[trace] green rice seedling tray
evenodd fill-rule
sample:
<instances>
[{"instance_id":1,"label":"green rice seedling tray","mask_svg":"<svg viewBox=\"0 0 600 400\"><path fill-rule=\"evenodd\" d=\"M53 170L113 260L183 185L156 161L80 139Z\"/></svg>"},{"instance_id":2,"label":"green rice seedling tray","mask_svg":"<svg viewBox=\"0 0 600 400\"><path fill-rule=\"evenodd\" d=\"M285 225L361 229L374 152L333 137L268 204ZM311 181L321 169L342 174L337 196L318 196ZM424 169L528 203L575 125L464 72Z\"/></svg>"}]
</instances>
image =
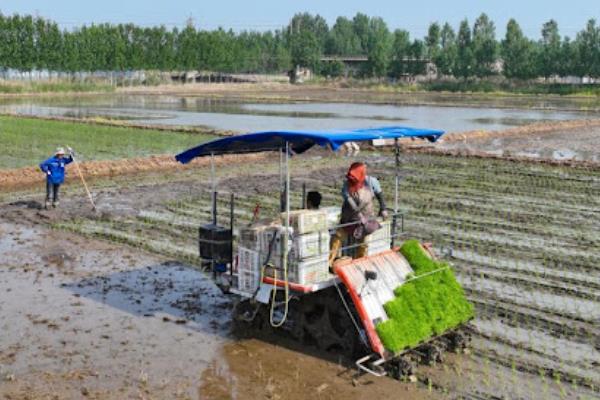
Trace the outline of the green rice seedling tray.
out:
<instances>
[{"instance_id":1,"label":"green rice seedling tray","mask_svg":"<svg viewBox=\"0 0 600 400\"><path fill-rule=\"evenodd\" d=\"M451 268L446 262L434 260L417 240L407 240L400 249L414 271L414 275L394 291L395 298L383 305L389 319L376 325L376 330L385 348L395 354L414 347L432 338L440 335L467 322L474 317L473 305L466 299L463 289L457 281Z\"/></svg>"}]
</instances>

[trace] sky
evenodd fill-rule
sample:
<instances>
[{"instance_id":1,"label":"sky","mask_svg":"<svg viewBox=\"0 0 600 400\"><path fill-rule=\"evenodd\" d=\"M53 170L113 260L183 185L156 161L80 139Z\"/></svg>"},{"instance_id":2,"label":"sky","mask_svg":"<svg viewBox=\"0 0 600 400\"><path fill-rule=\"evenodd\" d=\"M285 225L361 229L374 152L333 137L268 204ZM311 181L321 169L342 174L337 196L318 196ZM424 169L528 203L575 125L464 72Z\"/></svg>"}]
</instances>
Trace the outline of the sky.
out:
<instances>
[{"instance_id":1,"label":"sky","mask_svg":"<svg viewBox=\"0 0 600 400\"><path fill-rule=\"evenodd\" d=\"M391 29L402 28L408 30L412 37L422 38L426 33L429 24L435 21L449 22L456 28L461 20L466 17L471 24L481 12L486 12L496 24L498 37L504 36L506 24L511 17L518 21L526 35L532 38L539 38L542 24L552 18L558 22L561 34L572 37L585 26L586 21L592 18L600 19L600 2L596 0L432 0L421 1L391 0L245 0L171 0L167 1L129 0L0 0L0 12L7 14L19 13L37 15L54 20L67 29L85 24L106 22L119 23L131 22L144 26L162 25L182 27L191 16L197 28L214 29L220 26L234 31L278 29L286 25L295 13L304 11L321 14L332 26L338 16L352 17L358 12L382 17Z\"/></svg>"}]
</instances>

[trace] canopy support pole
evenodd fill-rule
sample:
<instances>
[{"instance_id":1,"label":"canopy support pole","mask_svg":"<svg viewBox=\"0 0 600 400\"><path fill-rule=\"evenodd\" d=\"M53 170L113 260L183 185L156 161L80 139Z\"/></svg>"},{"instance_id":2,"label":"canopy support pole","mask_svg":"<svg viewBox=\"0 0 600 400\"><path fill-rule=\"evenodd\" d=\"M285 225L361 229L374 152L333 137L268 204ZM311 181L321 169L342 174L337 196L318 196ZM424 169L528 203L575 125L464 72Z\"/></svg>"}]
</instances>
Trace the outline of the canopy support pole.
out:
<instances>
[{"instance_id":1,"label":"canopy support pole","mask_svg":"<svg viewBox=\"0 0 600 400\"><path fill-rule=\"evenodd\" d=\"M306 186L306 182L304 182L302 186L302 203L300 208L302 209L306 209L307 207L307 195Z\"/></svg>"},{"instance_id":2,"label":"canopy support pole","mask_svg":"<svg viewBox=\"0 0 600 400\"><path fill-rule=\"evenodd\" d=\"M214 158L214 153L211 152L210 164L211 172L211 204L212 222L213 226L217 226L217 199L215 171ZM210 245L211 249L211 253L213 256L210 261L210 266L213 276L213 280L216 280L217 276L215 265L214 254L214 244L212 240Z\"/></svg>"},{"instance_id":3,"label":"canopy support pole","mask_svg":"<svg viewBox=\"0 0 600 400\"><path fill-rule=\"evenodd\" d=\"M234 281L233 280L233 262L235 257L234 253L233 244L233 237L235 218L235 195L233 190L230 195L230 230L231 236L230 249L230 258L231 262L230 267L230 282Z\"/></svg>"},{"instance_id":4,"label":"canopy support pole","mask_svg":"<svg viewBox=\"0 0 600 400\"><path fill-rule=\"evenodd\" d=\"M399 181L400 159L400 149L398 137L394 139L395 155L395 173L394 196L394 214L392 220L392 232L391 247L394 249L397 230L397 222L399 207Z\"/></svg>"},{"instance_id":5,"label":"canopy support pole","mask_svg":"<svg viewBox=\"0 0 600 400\"><path fill-rule=\"evenodd\" d=\"M214 153L211 153L210 165L211 167L211 194L212 192L211 199L212 221L214 225L217 225L217 201L216 182L216 178L214 158Z\"/></svg>"},{"instance_id":6,"label":"canopy support pole","mask_svg":"<svg viewBox=\"0 0 600 400\"><path fill-rule=\"evenodd\" d=\"M285 219L282 245L283 243L283 258L282 263L284 287L284 313L280 320L276 322L274 320L274 310L276 306L276 294L277 290L272 290L272 295L270 315L270 322L273 327L277 328L282 326L287 319L289 307L289 299L288 260L289 253L290 219L290 168L289 164L290 154L290 149L289 142L286 141L285 150L285 192L283 197L285 198Z\"/></svg>"},{"instance_id":7,"label":"canopy support pole","mask_svg":"<svg viewBox=\"0 0 600 400\"><path fill-rule=\"evenodd\" d=\"M284 212L285 210L285 189L284 168L284 156L283 152L284 150L285 149L281 148L279 153L280 157L279 169L280 175L280 212Z\"/></svg>"}]
</instances>

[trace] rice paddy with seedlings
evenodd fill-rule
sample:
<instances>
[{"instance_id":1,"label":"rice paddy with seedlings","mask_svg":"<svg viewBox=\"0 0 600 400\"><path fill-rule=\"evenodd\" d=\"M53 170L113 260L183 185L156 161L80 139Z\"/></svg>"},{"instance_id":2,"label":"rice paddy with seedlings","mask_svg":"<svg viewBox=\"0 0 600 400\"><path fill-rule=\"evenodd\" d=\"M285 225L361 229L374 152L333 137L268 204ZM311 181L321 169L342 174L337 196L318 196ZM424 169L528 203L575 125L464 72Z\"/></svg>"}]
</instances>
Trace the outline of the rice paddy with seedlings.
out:
<instances>
[{"instance_id":1,"label":"rice paddy with seedlings","mask_svg":"<svg viewBox=\"0 0 600 400\"><path fill-rule=\"evenodd\" d=\"M600 396L600 179L600 168L567 167L509 161L408 153L402 156L400 188L400 210L404 215L402 239L413 238L432 243L435 254L450 264L469 301L474 304L473 337L470 353L453 356L449 362L420 371L422 380L431 388L456 397L477 398L592 398ZM211 220L209 168L204 167L178 173L113 179L94 183L95 191L101 191L98 216L80 212L83 205L65 212L64 217L52 226L132 246L200 266L197 254L197 226ZM261 216L275 216L279 206L278 155L265 157L265 162L252 165L224 165L217 169L219 196L219 223L228 225L229 193L235 193L235 223L238 228L251 221L254 210L258 208ZM339 186L350 159L317 152L294 158L291 206L301 205L301 186L322 192L324 206L339 205ZM367 152L360 157L368 163L370 173L381 180L389 205L393 205L394 170L392 155Z\"/></svg>"},{"instance_id":2,"label":"rice paddy with seedlings","mask_svg":"<svg viewBox=\"0 0 600 400\"><path fill-rule=\"evenodd\" d=\"M56 147L73 146L81 160L111 160L159 155L173 153L182 148L188 147L215 137L207 134L174 132L128 127L107 126L63 121L50 121L32 118L25 118L10 116L0 116L0 144L3 150L0 154L0 170L36 165L50 156Z\"/></svg>"}]
</instances>

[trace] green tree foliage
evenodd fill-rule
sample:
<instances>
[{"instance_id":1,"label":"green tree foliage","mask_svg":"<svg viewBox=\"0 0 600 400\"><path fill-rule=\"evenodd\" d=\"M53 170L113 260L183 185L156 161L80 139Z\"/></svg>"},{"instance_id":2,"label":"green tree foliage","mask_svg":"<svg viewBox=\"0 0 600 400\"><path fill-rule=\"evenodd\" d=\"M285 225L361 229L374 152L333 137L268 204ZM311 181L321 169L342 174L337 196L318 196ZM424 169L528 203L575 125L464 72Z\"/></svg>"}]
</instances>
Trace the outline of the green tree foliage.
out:
<instances>
[{"instance_id":1,"label":"green tree foliage","mask_svg":"<svg viewBox=\"0 0 600 400\"><path fill-rule=\"evenodd\" d=\"M290 50L286 43L285 37L282 32L276 31L274 35L267 34L267 45L268 53L265 68L262 72L281 71L289 70L292 64L292 59Z\"/></svg>"},{"instance_id":2,"label":"green tree foliage","mask_svg":"<svg viewBox=\"0 0 600 400\"><path fill-rule=\"evenodd\" d=\"M10 48L9 47L9 40L8 36L10 32L8 20L0 11L0 70L4 70L8 67L7 62L9 55Z\"/></svg>"},{"instance_id":3,"label":"green tree foliage","mask_svg":"<svg viewBox=\"0 0 600 400\"><path fill-rule=\"evenodd\" d=\"M25 16L21 17L17 15L13 17L13 28L16 28L16 43L18 43L17 50L12 54L16 55L15 60L15 64L19 70L26 71L31 71L35 66L36 59L34 31L34 22L32 16Z\"/></svg>"},{"instance_id":4,"label":"green tree foliage","mask_svg":"<svg viewBox=\"0 0 600 400\"><path fill-rule=\"evenodd\" d=\"M561 38L559 32L557 21L551 20L543 24L541 33L542 37L540 43L540 50L538 57L537 65L539 66L539 72L543 77L547 78L553 75L559 75L560 73L562 60L561 59Z\"/></svg>"},{"instance_id":5,"label":"green tree foliage","mask_svg":"<svg viewBox=\"0 0 600 400\"><path fill-rule=\"evenodd\" d=\"M445 23L440 33L440 41L441 49L433 60L438 68L438 73L445 75L453 75L457 61L458 54L457 53L457 44L456 33L448 23Z\"/></svg>"},{"instance_id":6,"label":"green tree foliage","mask_svg":"<svg viewBox=\"0 0 600 400\"><path fill-rule=\"evenodd\" d=\"M335 78L343 76L345 72L345 68L344 64L340 61L335 61L324 64L321 71L322 75L333 78Z\"/></svg>"},{"instance_id":7,"label":"green tree foliage","mask_svg":"<svg viewBox=\"0 0 600 400\"><path fill-rule=\"evenodd\" d=\"M596 78L600 77L600 27L596 25L596 19L590 19L587 23L586 28L577 34L576 43L578 58L578 64L575 69L579 76L587 75Z\"/></svg>"},{"instance_id":8,"label":"green tree foliage","mask_svg":"<svg viewBox=\"0 0 600 400\"><path fill-rule=\"evenodd\" d=\"M436 21L429 26L427 35L425 38L425 43L426 47L427 57L432 60L437 58L440 50L441 34L441 30L440 26Z\"/></svg>"},{"instance_id":9,"label":"green tree foliage","mask_svg":"<svg viewBox=\"0 0 600 400\"><path fill-rule=\"evenodd\" d=\"M379 77L387 75L390 58L390 52L392 45L392 40L390 32L385 22L380 18L376 17L371 19L369 23L368 41L366 50L368 56L367 73L370 76Z\"/></svg>"},{"instance_id":10,"label":"green tree foliage","mask_svg":"<svg viewBox=\"0 0 600 400\"><path fill-rule=\"evenodd\" d=\"M353 19L353 25L355 34L359 39L362 51L361 54L366 54L368 46L370 29L369 26L370 18L366 15L361 13L357 13Z\"/></svg>"},{"instance_id":11,"label":"green tree foliage","mask_svg":"<svg viewBox=\"0 0 600 400\"><path fill-rule=\"evenodd\" d=\"M475 63L474 66L474 71L476 75L482 77L492 75L494 72L494 64L497 59L497 47L498 45L495 36L495 25L484 12L477 19L474 24L472 38L472 49Z\"/></svg>"},{"instance_id":12,"label":"green tree foliage","mask_svg":"<svg viewBox=\"0 0 600 400\"><path fill-rule=\"evenodd\" d=\"M61 58L60 69L64 71L73 73L80 70L79 57L77 36L75 33L67 32L63 32L63 57Z\"/></svg>"},{"instance_id":13,"label":"green tree foliage","mask_svg":"<svg viewBox=\"0 0 600 400\"><path fill-rule=\"evenodd\" d=\"M408 31L399 29L394 32L394 36L392 48L392 61L391 72L394 77L399 77L408 73L408 66L406 60L410 58L411 50L410 35Z\"/></svg>"},{"instance_id":14,"label":"green tree foliage","mask_svg":"<svg viewBox=\"0 0 600 400\"><path fill-rule=\"evenodd\" d=\"M214 31L201 31L197 33L198 37L198 50L199 57L197 61L196 68L204 70L209 70L230 72L234 69L233 67L235 60L233 52L234 48L234 35L232 31L225 31L221 28Z\"/></svg>"},{"instance_id":15,"label":"green tree foliage","mask_svg":"<svg viewBox=\"0 0 600 400\"><path fill-rule=\"evenodd\" d=\"M505 38L502 42L501 49L502 56L504 63L504 75L508 78L512 78L527 79L535 76L535 66L533 60L533 44L523 34L519 24L512 18L507 25Z\"/></svg>"},{"instance_id":16,"label":"green tree foliage","mask_svg":"<svg viewBox=\"0 0 600 400\"><path fill-rule=\"evenodd\" d=\"M577 76L580 72L580 68L578 67L580 58L578 52L578 48L575 42L571 41L570 37L565 37L561 44L560 51L560 57L561 61L559 64L559 72L558 70L560 76Z\"/></svg>"},{"instance_id":17,"label":"green tree foliage","mask_svg":"<svg viewBox=\"0 0 600 400\"><path fill-rule=\"evenodd\" d=\"M305 29L299 33L292 35L289 41L290 45L291 59L294 66L302 66L309 67L315 70L319 68L320 62L321 51L318 39L314 33Z\"/></svg>"},{"instance_id":18,"label":"green tree foliage","mask_svg":"<svg viewBox=\"0 0 600 400\"><path fill-rule=\"evenodd\" d=\"M460 24L457 39L457 54L456 63L453 69L454 69L455 76L465 78L465 79L473 76L474 72L475 59L473 51L473 45L471 37L471 31L467 20L465 19Z\"/></svg>"},{"instance_id":19,"label":"green tree foliage","mask_svg":"<svg viewBox=\"0 0 600 400\"><path fill-rule=\"evenodd\" d=\"M353 18L339 17L330 30L324 17L307 13L296 13L284 29L264 32L235 32L223 29L209 30L198 29L190 19L183 29L160 26L143 28L132 24L93 24L62 31L54 21L28 15L5 15L0 12L0 71L11 69L27 72L34 70L64 71L74 73L83 71L172 70L207 70L256 73L283 72L296 65L312 68L316 72L331 76L347 74L342 62L321 65L321 56L367 56L368 62L363 64L361 72L366 76L377 77L425 74L426 59L434 62L440 75L460 78L483 77L496 73L495 64L504 66L502 73L508 78L526 79L559 75L600 78L600 27L592 18L574 39L560 37L557 21L551 20L542 25L541 38L533 40L526 38L515 20L508 22L506 35L499 45L495 37L495 25L486 14L481 14L471 28L467 20L462 21L456 32L449 24L431 23L424 38L411 39L406 30L398 29L391 33L383 19L358 13Z\"/></svg>"},{"instance_id":20,"label":"green tree foliage","mask_svg":"<svg viewBox=\"0 0 600 400\"><path fill-rule=\"evenodd\" d=\"M189 70L195 69L199 67L200 49L198 45L199 43L199 39L195 28L192 23L188 23L178 36L176 46L177 51L176 54L176 65L178 69Z\"/></svg>"},{"instance_id":21,"label":"green tree foliage","mask_svg":"<svg viewBox=\"0 0 600 400\"><path fill-rule=\"evenodd\" d=\"M352 21L344 17L338 17L327 38L325 49L326 54L345 56L354 56L362 54L363 50L361 40L356 32Z\"/></svg>"},{"instance_id":22,"label":"green tree foliage","mask_svg":"<svg viewBox=\"0 0 600 400\"><path fill-rule=\"evenodd\" d=\"M294 66L300 66L309 67L317 72L320 67L320 59L323 53L329 34L328 26L325 20L319 15L314 16L308 13L295 14L288 27L288 43L291 55L291 59Z\"/></svg>"},{"instance_id":23,"label":"green tree foliage","mask_svg":"<svg viewBox=\"0 0 600 400\"><path fill-rule=\"evenodd\" d=\"M410 47L410 57L408 65L408 73L412 75L418 75L425 74L426 70L426 54L427 50L426 45L422 40L415 39Z\"/></svg>"},{"instance_id":24,"label":"green tree foliage","mask_svg":"<svg viewBox=\"0 0 600 400\"><path fill-rule=\"evenodd\" d=\"M289 31L291 35L300 33L306 31L312 32L317 40L321 49L323 49L328 38L329 29L327 23L324 18L319 15L312 15L309 13L301 13L294 15L288 27Z\"/></svg>"}]
</instances>

